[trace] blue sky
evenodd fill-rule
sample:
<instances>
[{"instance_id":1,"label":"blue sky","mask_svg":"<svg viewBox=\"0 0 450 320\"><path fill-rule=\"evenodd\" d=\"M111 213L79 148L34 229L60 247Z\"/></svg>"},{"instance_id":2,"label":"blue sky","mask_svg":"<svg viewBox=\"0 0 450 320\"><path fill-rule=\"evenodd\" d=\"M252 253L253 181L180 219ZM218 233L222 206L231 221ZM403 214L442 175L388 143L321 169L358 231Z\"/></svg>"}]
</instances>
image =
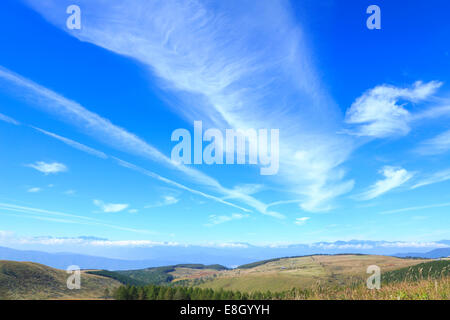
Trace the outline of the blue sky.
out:
<instances>
[{"instance_id":1,"label":"blue sky","mask_svg":"<svg viewBox=\"0 0 450 320\"><path fill-rule=\"evenodd\" d=\"M0 5L0 183L0 239L7 244L33 239L91 236L129 244L150 243L215 244L241 242L260 244L295 243L357 239L400 241L432 241L450 238L450 196L447 191L450 185L450 43L450 24L446 15L450 6L442 1L345 1L234 1L119 1L115 7L108 1L4 0ZM280 168L276 175L262 176L257 165L178 165L169 160L174 143L170 138L174 129L185 128L192 132L194 120L201 120L206 128L280 129ZM368 30L366 8L373 3L381 7L381 30ZM68 30L66 8L73 3L81 8L81 30Z\"/></svg>"}]
</instances>

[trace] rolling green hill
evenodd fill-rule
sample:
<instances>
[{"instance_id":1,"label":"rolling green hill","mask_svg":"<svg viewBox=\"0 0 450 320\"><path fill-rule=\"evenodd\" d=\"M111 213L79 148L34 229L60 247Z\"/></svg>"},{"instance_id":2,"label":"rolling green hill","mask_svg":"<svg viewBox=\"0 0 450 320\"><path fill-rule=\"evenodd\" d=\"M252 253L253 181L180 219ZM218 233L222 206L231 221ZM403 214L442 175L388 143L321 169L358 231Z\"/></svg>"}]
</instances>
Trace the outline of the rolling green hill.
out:
<instances>
[{"instance_id":1,"label":"rolling green hill","mask_svg":"<svg viewBox=\"0 0 450 320\"><path fill-rule=\"evenodd\" d=\"M123 300L179 300L183 299L204 300L230 300L277 299L288 300L304 299L323 300L448 300L450 296L450 261L437 261L410 259L403 259L385 256L363 255L337 255L333 256L309 256L274 259L256 262L236 269L220 271L204 276L197 274L195 278L181 280L177 278L169 285L123 286L114 292L114 298ZM376 265L380 267L383 277L393 280L389 282L384 281L379 290L371 290L367 288L366 281L369 275L365 272L370 265Z\"/></svg>"},{"instance_id":2,"label":"rolling green hill","mask_svg":"<svg viewBox=\"0 0 450 320\"><path fill-rule=\"evenodd\" d=\"M105 270L96 270L92 271L89 271L85 272L88 274L92 274L109 278L119 281L121 284L125 285L138 286L142 286L148 284L144 282L139 280L138 280L117 272Z\"/></svg>"},{"instance_id":3,"label":"rolling green hill","mask_svg":"<svg viewBox=\"0 0 450 320\"><path fill-rule=\"evenodd\" d=\"M197 273L201 273L201 271L207 271L216 272L220 271L227 270L227 268L221 265L216 264L214 265L192 264L179 264L177 265L167 266L143 269L138 270L116 271L116 273L130 278L140 282L144 284L166 284L171 282L176 279L191 275Z\"/></svg>"},{"instance_id":4,"label":"rolling green hill","mask_svg":"<svg viewBox=\"0 0 450 320\"><path fill-rule=\"evenodd\" d=\"M121 284L116 280L82 272L81 277L81 289L77 290L68 290L66 282L69 275L63 270L56 269L39 264L28 262L0 261L0 299L100 299L105 298L106 288L108 292L112 292Z\"/></svg>"},{"instance_id":5,"label":"rolling green hill","mask_svg":"<svg viewBox=\"0 0 450 320\"><path fill-rule=\"evenodd\" d=\"M207 276L191 281L191 285L197 286L201 288L210 288L216 290L222 289L227 290L237 290L243 292L267 291L280 292L294 288L308 288L314 286L346 286L363 283L368 276L366 272L368 266L373 265L380 266L382 273L421 263L427 260L413 259L404 259L386 256L366 255L318 255L298 257L273 259L248 264L232 270L221 271L213 276Z\"/></svg>"},{"instance_id":6,"label":"rolling green hill","mask_svg":"<svg viewBox=\"0 0 450 320\"><path fill-rule=\"evenodd\" d=\"M450 276L450 260L442 260L438 261L434 261L422 263L415 265L388 272L382 275L382 281L386 283L409 281L413 281L428 280L438 279Z\"/></svg>"},{"instance_id":7,"label":"rolling green hill","mask_svg":"<svg viewBox=\"0 0 450 320\"><path fill-rule=\"evenodd\" d=\"M63 270L54 269L40 264L27 262L0 261L0 299L104 299L112 296L127 299L143 298L148 299L180 299L184 297L199 297L203 299L238 299L246 297L252 299L315 299L371 299L396 297L403 299L417 299L433 297L442 298L449 296L450 261L436 261L369 255L319 255L273 259L253 263L231 270L219 265L184 264L127 271L87 270L81 272L81 290L69 290L66 286L68 274ZM365 282L368 276L366 270L371 264L381 267L383 284L381 291L366 290ZM423 288L434 287L433 292L425 292Z\"/></svg>"}]
</instances>

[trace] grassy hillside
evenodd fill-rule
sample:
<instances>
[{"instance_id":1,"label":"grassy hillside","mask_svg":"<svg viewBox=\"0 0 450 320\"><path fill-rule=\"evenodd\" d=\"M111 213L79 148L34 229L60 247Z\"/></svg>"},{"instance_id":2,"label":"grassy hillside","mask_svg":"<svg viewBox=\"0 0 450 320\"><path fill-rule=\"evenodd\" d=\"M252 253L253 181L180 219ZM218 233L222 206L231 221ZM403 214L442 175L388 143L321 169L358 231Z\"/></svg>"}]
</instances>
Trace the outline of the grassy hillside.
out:
<instances>
[{"instance_id":1,"label":"grassy hillside","mask_svg":"<svg viewBox=\"0 0 450 320\"><path fill-rule=\"evenodd\" d=\"M329 300L412 300L442 299L446 300L450 298L450 280L449 267L450 261L434 261L414 259L402 259L393 257L366 255L337 255L333 256L315 256L273 259L254 263L239 269L220 271L210 275L181 281L179 278L172 282L173 286L122 287L114 293L117 299L147 299L151 300L192 299L281 299L294 300L298 299ZM370 290L366 287L367 269L369 265L376 265L380 267L382 272L382 279L390 278L396 281L382 282L381 290ZM185 286L176 286L180 284Z\"/></svg>"},{"instance_id":2,"label":"grassy hillside","mask_svg":"<svg viewBox=\"0 0 450 320\"><path fill-rule=\"evenodd\" d=\"M81 276L81 290L69 290L66 286L68 274L64 271L34 263L24 262L0 261L0 299L104 299L113 295L122 299L182 299L188 297L199 299L379 299L448 299L450 294L450 261L436 261L367 255L338 255L332 256L320 255L312 256L274 259L259 262L236 269L229 270L221 266L189 265L179 265L126 271L84 270ZM369 265L378 265L382 271L382 290L368 290L365 284L367 277L366 270Z\"/></svg>"},{"instance_id":3,"label":"grassy hillside","mask_svg":"<svg viewBox=\"0 0 450 320\"><path fill-rule=\"evenodd\" d=\"M71 290L67 289L66 281L69 275L63 270L56 269L35 263L27 262L0 261L0 299L99 299L105 297L105 290L112 292L121 285L118 281L100 276L82 272L81 277L81 290Z\"/></svg>"},{"instance_id":4,"label":"grassy hillside","mask_svg":"<svg viewBox=\"0 0 450 320\"><path fill-rule=\"evenodd\" d=\"M426 260L414 259L403 259L392 257L368 255L347 255L323 256L319 255L293 258L274 259L247 265L238 269L223 271L211 276L191 281L191 285L195 285L201 288L232 290L245 292L266 291L279 292L296 288L307 288L318 285L323 286L352 286L360 283L364 283L368 276L366 272L368 266L373 265L380 266L382 273L421 263Z\"/></svg>"},{"instance_id":5,"label":"grassy hillside","mask_svg":"<svg viewBox=\"0 0 450 320\"><path fill-rule=\"evenodd\" d=\"M92 271L89 271L85 272L88 274L92 274L109 278L111 278L118 281L122 284L124 285L137 286L141 286L146 285L146 283L142 281L134 279L128 276L121 274L117 272L105 270L96 270Z\"/></svg>"},{"instance_id":6,"label":"grassy hillside","mask_svg":"<svg viewBox=\"0 0 450 320\"><path fill-rule=\"evenodd\" d=\"M176 280L193 278L217 273L220 271L227 270L227 268L223 266L215 264L216 265L190 264L177 264L179 265L166 266L136 270L120 271L115 272L119 274L138 281L145 284L166 284Z\"/></svg>"},{"instance_id":7,"label":"grassy hillside","mask_svg":"<svg viewBox=\"0 0 450 320\"><path fill-rule=\"evenodd\" d=\"M338 286L325 286L317 285L306 289L296 288L286 291L277 292L267 291L262 292L256 291L250 293L221 289L217 290L188 287L180 287L160 286L150 285L142 287L123 286L117 289L113 294L115 299L122 300L446 300L450 299L450 277L445 277L435 280L423 280L410 282L406 281L387 284L383 284L379 290L370 290L362 283L354 285L340 287Z\"/></svg>"},{"instance_id":8,"label":"grassy hillside","mask_svg":"<svg viewBox=\"0 0 450 320\"><path fill-rule=\"evenodd\" d=\"M383 274L382 281L385 283L402 282L407 281L411 282L423 280L431 280L444 278L450 276L450 260L443 260L439 261L434 261L422 263L412 266L396 270Z\"/></svg>"}]
</instances>

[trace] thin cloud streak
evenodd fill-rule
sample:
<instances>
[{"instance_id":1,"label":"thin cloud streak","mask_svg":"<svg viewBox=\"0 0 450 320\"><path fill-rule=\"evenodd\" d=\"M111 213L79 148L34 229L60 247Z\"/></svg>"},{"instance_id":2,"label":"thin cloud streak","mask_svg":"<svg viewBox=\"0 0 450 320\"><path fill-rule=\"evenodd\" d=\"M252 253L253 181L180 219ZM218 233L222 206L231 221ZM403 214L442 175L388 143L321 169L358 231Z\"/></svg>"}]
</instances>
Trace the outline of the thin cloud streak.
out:
<instances>
[{"instance_id":1,"label":"thin cloud streak","mask_svg":"<svg viewBox=\"0 0 450 320\"><path fill-rule=\"evenodd\" d=\"M223 200L217 197L209 195L200 191L194 190L176 182L144 169L138 167L130 163L124 161L118 158L112 157L116 162L118 164L124 167L138 171L146 175L164 182L168 184L201 196L211 200L217 201L224 204L237 208L247 212L251 212L248 209L241 207L235 205L229 202ZM65 138L41 129L33 127L37 130L48 135L49 136L62 141L66 143L66 144L79 150L99 157L105 159L110 158L104 152L88 147L71 139ZM65 194L72 194L75 192L73 190L69 190L65 192ZM72 191L71 193L68 191Z\"/></svg>"},{"instance_id":2,"label":"thin cloud streak","mask_svg":"<svg viewBox=\"0 0 450 320\"><path fill-rule=\"evenodd\" d=\"M149 205L147 205L143 208L154 208L167 206L175 204L179 202L179 199L176 198L172 196L164 196L163 199L163 201L159 201L156 203Z\"/></svg>"},{"instance_id":3,"label":"thin cloud streak","mask_svg":"<svg viewBox=\"0 0 450 320\"><path fill-rule=\"evenodd\" d=\"M0 114L0 120L14 125L20 125L20 123L14 119L1 113Z\"/></svg>"},{"instance_id":4,"label":"thin cloud streak","mask_svg":"<svg viewBox=\"0 0 450 320\"><path fill-rule=\"evenodd\" d=\"M34 105L50 113L55 113L63 118L64 122L70 120L70 125L75 125L84 129L92 136L96 139L119 150L138 155L143 156L148 159L164 164L185 174L196 182L213 189L221 193L226 197L232 197L238 199L251 206L263 214L271 215L277 217L281 217L281 214L274 212L265 212L266 205L252 197L223 187L218 181L210 177L195 169L190 168L178 163L174 162L155 148L144 141L137 136L111 123L111 122L88 110L79 104L64 97L52 91L18 75L4 68L0 67L0 79L3 78L16 89L20 88L23 96L23 90L27 90L27 96ZM83 148L79 143L76 147ZM71 143L71 141L66 140L65 143Z\"/></svg>"},{"instance_id":5,"label":"thin cloud streak","mask_svg":"<svg viewBox=\"0 0 450 320\"><path fill-rule=\"evenodd\" d=\"M119 230L132 232L137 233L154 233L153 231L143 230L119 226L106 223L100 220L88 217L82 216L61 212L29 207L21 206L10 204L4 203L0 203L0 210L4 210L12 212L19 212L31 215L49 219L48 217L42 217L42 215L46 215L63 217L76 219L85 221L74 221L62 219L74 223L86 225L94 225L106 227ZM57 221L54 219L55 223Z\"/></svg>"},{"instance_id":6,"label":"thin cloud streak","mask_svg":"<svg viewBox=\"0 0 450 320\"><path fill-rule=\"evenodd\" d=\"M210 227L225 223L230 222L234 220L240 220L248 217L250 215L245 214L235 213L232 214L227 216L228 215L210 215L209 218L209 222L204 226Z\"/></svg>"},{"instance_id":7,"label":"thin cloud streak","mask_svg":"<svg viewBox=\"0 0 450 320\"><path fill-rule=\"evenodd\" d=\"M109 158L108 157L105 153L99 151L82 144L70 139L63 137L51 132L35 127L32 126L34 129L46 135L56 139L72 147L100 158L105 159Z\"/></svg>"},{"instance_id":8,"label":"thin cloud streak","mask_svg":"<svg viewBox=\"0 0 450 320\"><path fill-rule=\"evenodd\" d=\"M411 211L415 211L427 209L436 208L449 207L450 205L450 203L442 203L440 204L436 204L421 206L411 207L399 209L391 210L380 212L380 214L389 214L405 212Z\"/></svg>"},{"instance_id":9,"label":"thin cloud streak","mask_svg":"<svg viewBox=\"0 0 450 320\"><path fill-rule=\"evenodd\" d=\"M6 80L8 84L12 85L11 89L15 91L20 97L24 96L32 105L52 114L56 114L71 125L77 126L96 139L114 148L147 158L183 172L198 182L207 185L214 187L218 187L218 182L196 170L191 169L172 161L158 150L135 135L113 124L108 120L85 108L77 102L68 99L51 90L18 75L0 66L0 78Z\"/></svg>"},{"instance_id":10,"label":"thin cloud streak","mask_svg":"<svg viewBox=\"0 0 450 320\"><path fill-rule=\"evenodd\" d=\"M426 155L436 155L445 153L449 151L450 149L450 130L448 130L440 134L435 137L428 140L422 142L418 148L416 150L419 154Z\"/></svg>"},{"instance_id":11,"label":"thin cloud streak","mask_svg":"<svg viewBox=\"0 0 450 320\"><path fill-rule=\"evenodd\" d=\"M223 204L237 208L246 212L252 212L244 207L241 207L230 202L224 200L218 197L211 195L205 193L188 187L184 185L166 178L159 175L158 174L140 167L128 162L115 157L113 157L117 162L120 165L126 168L131 169L145 175L150 177L164 182L167 184L174 186L178 188L189 192Z\"/></svg>"},{"instance_id":12,"label":"thin cloud streak","mask_svg":"<svg viewBox=\"0 0 450 320\"><path fill-rule=\"evenodd\" d=\"M421 187L429 185L446 181L450 180L450 169L446 169L435 173L426 177L423 178L414 185L410 189L415 189Z\"/></svg>"},{"instance_id":13,"label":"thin cloud streak","mask_svg":"<svg viewBox=\"0 0 450 320\"><path fill-rule=\"evenodd\" d=\"M182 99L195 99L195 103L172 107L190 120L201 119L219 128L283 128L280 150L280 173L276 178L302 200L301 207L305 210L318 211L332 208L326 203L353 189L353 181L344 181L344 171L337 168L349 157L355 147L351 137L334 134L340 129L342 118L339 109L323 88L315 71L302 29L290 14L288 1L233 2L229 0L211 7L208 1L183 1L167 0L150 2L141 0L119 1L114 7L105 3L94 6L91 1L81 1L80 5L92 12L101 11L101 21L94 14L85 18L82 30L70 32L55 14L65 5L58 1L46 1L27 0L30 6L43 15L48 20L80 40L95 44L113 52L133 58L148 66L163 84L164 88L170 88ZM153 12L145 19L139 18L141 11ZM250 25L247 14L254 16Z\"/></svg>"}]
</instances>

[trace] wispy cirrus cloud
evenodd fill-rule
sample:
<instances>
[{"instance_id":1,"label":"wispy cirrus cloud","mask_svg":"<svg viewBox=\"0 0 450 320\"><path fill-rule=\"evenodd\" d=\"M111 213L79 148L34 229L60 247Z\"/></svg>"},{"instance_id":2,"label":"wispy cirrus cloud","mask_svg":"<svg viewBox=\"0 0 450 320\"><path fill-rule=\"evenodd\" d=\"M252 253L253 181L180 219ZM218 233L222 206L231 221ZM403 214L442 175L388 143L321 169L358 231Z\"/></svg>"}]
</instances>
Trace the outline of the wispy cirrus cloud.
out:
<instances>
[{"instance_id":1,"label":"wispy cirrus cloud","mask_svg":"<svg viewBox=\"0 0 450 320\"><path fill-rule=\"evenodd\" d=\"M89 147L73 140L66 138L51 132L50 132L36 127L32 127L42 133L46 135L56 139L74 148L78 149L82 151L98 157L105 159L109 157L104 153L95 149Z\"/></svg>"},{"instance_id":2,"label":"wispy cirrus cloud","mask_svg":"<svg viewBox=\"0 0 450 320\"><path fill-rule=\"evenodd\" d=\"M302 225L306 224L306 222L311 218L309 217L303 217L299 218L296 218L294 222L294 224L301 226Z\"/></svg>"},{"instance_id":3,"label":"wispy cirrus cloud","mask_svg":"<svg viewBox=\"0 0 450 320\"><path fill-rule=\"evenodd\" d=\"M52 174L56 174L62 172L64 172L68 170L66 165L62 163L56 162L48 163L43 161L39 161L33 164L28 164L25 166L33 168L47 175Z\"/></svg>"},{"instance_id":4,"label":"wispy cirrus cloud","mask_svg":"<svg viewBox=\"0 0 450 320\"><path fill-rule=\"evenodd\" d=\"M104 213L115 213L120 212L128 208L129 206L129 204L122 204L110 203L106 203L100 200L93 200L94 205L95 205L101 209Z\"/></svg>"},{"instance_id":5,"label":"wispy cirrus cloud","mask_svg":"<svg viewBox=\"0 0 450 320\"><path fill-rule=\"evenodd\" d=\"M172 180L166 178L154 172L145 169L129 162L120 159L115 157L113 157L119 165L124 167L135 171L147 176L158 180L168 184L177 188L183 190L187 191L193 194L199 195L207 199L213 200L220 203L242 210L246 212L251 212L250 210L232 203L221 198L189 187Z\"/></svg>"},{"instance_id":6,"label":"wispy cirrus cloud","mask_svg":"<svg viewBox=\"0 0 450 320\"><path fill-rule=\"evenodd\" d=\"M210 215L209 218L209 222L204 225L210 227L221 224L235 220L240 220L248 217L250 215L246 214L234 213L230 215Z\"/></svg>"},{"instance_id":7,"label":"wispy cirrus cloud","mask_svg":"<svg viewBox=\"0 0 450 320\"><path fill-rule=\"evenodd\" d=\"M20 97L25 96L32 106L37 107L45 111L56 115L71 125L77 126L85 132L101 142L120 150L128 152L148 158L180 171L188 175L197 182L214 187L219 187L218 182L212 178L196 170L177 164L154 147L135 135L120 127L115 125L108 120L89 110L78 103L67 98L34 82L4 68L0 67L0 79L3 79L9 85L10 93L15 93ZM66 144L72 142L65 140Z\"/></svg>"},{"instance_id":8,"label":"wispy cirrus cloud","mask_svg":"<svg viewBox=\"0 0 450 320\"><path fill-rule=\"evenodd\" d=\"M0 203L0 210L12 213L7 213L3 212L2 214L14 215L13 213L20 213L20 215L15 215L20 218L29 219L34 219L64 223L83 225L89 225L108 228L130 232L147 234L154 233L153 231L140 229L131 228L124 226L120 226L108 223L101 220L89 217L68 213L37 208L6 203Z\"/></svg>"},{"instance_id":9,"label":"wispy cirrus cloud","mask_svg":"<svg viewBox=\"0 0 450 320\"><path fill-rule=\"evenodd\" d=\"M223 187L217 180L205 174L198 170L176 163L139 137L131 133L124 129L113 124L108 120L90 111L79 104L60 95L32 81L22 77L4 68L0 67L0 79L3 79L9 85L12 92L17 91L18 97L26 96L34 106L61 117L65 121L70 122L71 125L77 126L96 139L116 149L136 155L142 156L146 158L163 164L184 174L193 180L193 181L222 194L223 196L236 199L252 207L262 214L270 215L279 218L284 216L276 212L267 211L267 206L262 202L249 195L240 193L235 190ZM46 134L84 151L96 154L97 156L104 157L100 152L69 139L54 134L44 130L40 131ZM167 183L173 182L179 187L183 185L163 177L157 174L153 174L152 176ZM203 191L197 194L206 195ZM230 202L221 201L222 203L230 204ZM219 199L216 197L208 197L212 199ZM195 189L189 188L187 189L192 191Z\"/></svg>"},{"instance_id":10,"label":"wispy cirrus cloud","mask_svg":"<svg viewBox=\"0 0 450 320\"><path fill-rule=\"evenodd\" d=\"M377 138L382 138L394 136L403 136L409 133L411 129L410 122L419 119L410 113L405 107L405 102L416 103L424 101L433 95L442 84L441 82L433 81L426 83L417 80L411 88L403 88L387 85L380 85L366 92L354 102L347 112L345 122L355 127L348 132L351 134L359 136L365 136ZM428 116L422 113L421 118ZM429 117L433 116L430 112Z\"/></svg>"},{"instance_id":11,"label":"wispy cirrus cloud","mask_svg":"<svg viewBox=\"0 0 450 320\"><path fill-rule=\"evenodd\" d=\"M0 114L0 121L2 121L12 124L16 125L20 125L20 123L14 119L1 113Z\"/></svg>"},{"instance_id":12,"label":"wispy cirrus cloud","mask_svg":"<svg viewBox=\"0 0 450 320\"><path fill-rule=\"evenodd\" d=\"M421 187L433 184L450 180L450 169L445 169L423 177L414 184L411 188L411 189L415 189Z\"/></svg>"},{"instance_id":13,"label":"wispy cirrus cloud","mask_svg":"<svg viewBox=\"0 0 450 320\"><path fill-rule=\"evenodd\" d=\"M346 181L344 171L337 168L344 162L355 147L350 137L335 135L340 128L342 120L338 106L332 101L320 82L315 70L311 53L305 41L306 35L290 13L290 4L286 1L228 1L213 5L208 1L179 1L175 0L153 1L138 0L118 1L114 7L105 2L79 1L80 5L92 14L84 17L83 28L74 33L66 29L58 14L68 3L64 1L46 1L28 0L27 3L51 22L79 39L140 61L150 69L163 84L182 99L196 102L181 106L171 106L190 120L201 119L219 128L282 128L283 139L280 145L280 171L277 179L286 185L286 190L300 198L302 209L314 211L330 209L329 201L353 189L353 181ZM265 214L270 213L265 205L247 197L238 198ZM144 19L139 17L143 11L153 12ZM253 17L250 24L247 14Z\"/></svg>"},{"instance_id":14,"label":"wispy cirrus cloud","mask_svg":"<svg viewBox=\"0 0 450 320\"><path fill-rule=\"evenodd\" d=\"M366 191L358 195L357 198L361 200L370 200L380 196L384 194L393 189L397 188L405 183L411 179L415 175L400 167L385 166L378 172L386 178L379 180L374 184Z\"/></svg>"},{"instance_id":15,"label":"wispy cirrus cloud","mask_svg":"<svg viewBox=\"0 0 450 320\"><path fill-rule=\"evenodd\" d=\"M442 154L448 152L450 149L450 130L448 130L440 134L435 137L428 140L422 142L418 148L415 150L419 153L423 155L433 155Z\"/></svg>"},{"instance_id":16,"label":"wispy cirrus cloud","mask_svg":"<svg viewBox=\"0 0 450 320\"><path fill-rule=\"evenodd\" d=\"M147 176L151 177L169 184L181 189L224 204L238 208L246 212L250 212L248 209L241 207L226 201L222 199L197 190L188 187L166 178L155 173L144 169L122 160L115 157L112 157L118 164L122 166L142 173ZM71 139L59 136L53 133L38 128L34 128L37 130L48 135L49 136L62 141L68 145L82 151L99 157L105 159L110 157L103 152L84 145ZM165 200L167 204L171 204L175 203L174 198L169 196L169 198ZM76 190L68 190L63 193L67 195L72 195L76 193ZM138 212L131 208L130 212L133 213ZM237 196L235 192L229 197ZM225 190L226 195L230 193ZM264 206L261 203L260 207ZM178 202L178 199L175 200Z\"/></svg>"},{"instance_id":17,"label":"wispy cirrus cloud","mask_svg":"<svg viewBox=\"0 0 450 320\"><path fill-rule=\"evenodd\" d=\"M145 208L153 208L166 206L178 203L179 201L179 199L173 196L167 195L165 196L164 196L162 201L159 201L153 204L147 205L146 204Z\"/></svg>"},{"instance_id":18,"label":"wispy cirrus cloud","mask_svg":"<svg viewBox=\"0 0 450 320\"><path fill-rule=\"evenodd\" d=\"M27 191L27 192L32 193L37 193L41 191L42 191L42 189L38 187L31 187L33 188L29 188Z\"/></svg>"},{"instance_id":19,"label":"wispy cirrus cloud","mask_svg":"<svg viewBox=\"0 0 450 320\"><path fill-rule=\"evenodd\" d=\"M438 203L440 204L435 204L420 206L408 207L399 209L389 210L383 211L379 213L381 214L392 214L405 212L414 211L418 211L435 208L449 207L450 205L450 203Z\"/></svg>"}]
</instances>

